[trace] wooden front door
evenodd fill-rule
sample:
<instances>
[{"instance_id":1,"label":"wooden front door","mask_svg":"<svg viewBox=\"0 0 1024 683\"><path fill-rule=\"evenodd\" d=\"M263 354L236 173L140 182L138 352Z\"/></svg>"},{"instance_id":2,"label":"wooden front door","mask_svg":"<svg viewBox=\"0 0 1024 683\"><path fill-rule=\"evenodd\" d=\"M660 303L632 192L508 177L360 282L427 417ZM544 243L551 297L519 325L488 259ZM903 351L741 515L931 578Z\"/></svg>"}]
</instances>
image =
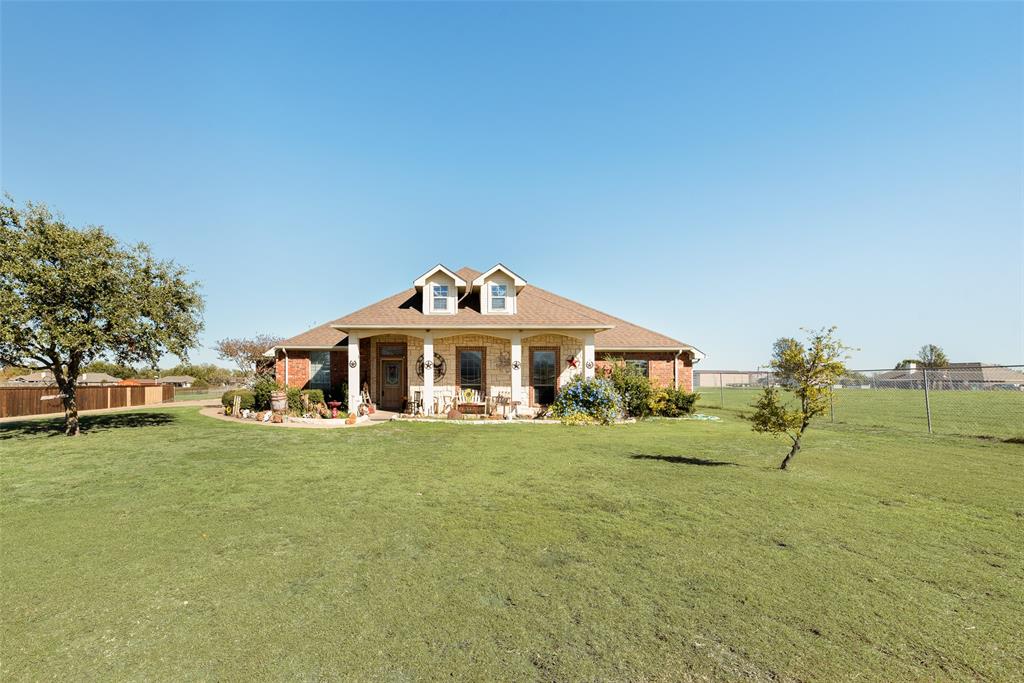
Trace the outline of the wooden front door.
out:
<instances>
[{"instance_id":1,"label":"wooden front door","mask_svg":"<svg viewBox=\"0 0 1024 683\"><path fill-rule=\"evenodd\" d=\"M404 359L394 358L382 358L380 362L380 389L379 406L386 410L402 410L406 394L405 385Z\"/></svg>"}]
</instances>

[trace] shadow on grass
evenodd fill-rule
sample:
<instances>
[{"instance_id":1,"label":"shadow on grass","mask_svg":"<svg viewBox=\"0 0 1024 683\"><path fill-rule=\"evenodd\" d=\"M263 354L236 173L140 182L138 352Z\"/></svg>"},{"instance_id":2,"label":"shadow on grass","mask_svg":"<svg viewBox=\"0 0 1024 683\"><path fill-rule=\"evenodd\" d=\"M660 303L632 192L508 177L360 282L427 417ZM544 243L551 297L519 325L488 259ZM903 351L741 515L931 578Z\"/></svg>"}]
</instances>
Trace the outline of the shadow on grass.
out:
<instances>
[{"instance_id":1,"label":"shadow on grass","mask_svg":"<svg viewBox=\"0 0 1024 683\"><path fill-rule=\"evenodd\" d=\"M81 415L79 419L81 432L85 434L115 429L164 426L173 423L177 418L173 415L165 413L140 413L127 412L99 415ZM30 436L64 436L64 417L30 420L0 424L0 440Z\"/></svg>"},{"instance_id":2,"label":"shadow on grass","mask_svg":"<svg viewBox=\"0 0 1024 683\"><path fill-rule=\"evenodd\" d=\"M631 459L640 460L657 460L677 464L704 466L739 466L738 463L700 458L689 456L682 456L634 453L629 456Z\"/></svg>"}]
</instances>

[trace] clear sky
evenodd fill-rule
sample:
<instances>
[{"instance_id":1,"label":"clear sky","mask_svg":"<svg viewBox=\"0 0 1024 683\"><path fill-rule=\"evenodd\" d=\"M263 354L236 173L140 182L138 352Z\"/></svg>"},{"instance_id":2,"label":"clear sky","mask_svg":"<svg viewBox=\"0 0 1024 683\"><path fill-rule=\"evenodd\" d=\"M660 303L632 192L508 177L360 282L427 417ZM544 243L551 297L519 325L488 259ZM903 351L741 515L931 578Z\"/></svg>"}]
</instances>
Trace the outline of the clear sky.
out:
<instances>
[{"instance_id":1,"label":"clear sky","mask_svg":"<svg viewBox=\"0 0 1024 683\"><path fill-rule=\"evenodd\" d=\"M618 4L2 3L2 187L18 200L46 201L74 224L102 224L125 241L142 241L191 268L207 296L205 344L222 337L267 333L290 336L410 286L413 278L437 262L483 269L501 260L534 283L683 340L708 352L705 368L751 367L766 361L772 340L810 326L837 324L859 367L888 367L926 343L939 343L954 361L1024 362L1024 7L1021 3ZM206 347L193 360L216 360Z\"/></svg>"}]
</instances>

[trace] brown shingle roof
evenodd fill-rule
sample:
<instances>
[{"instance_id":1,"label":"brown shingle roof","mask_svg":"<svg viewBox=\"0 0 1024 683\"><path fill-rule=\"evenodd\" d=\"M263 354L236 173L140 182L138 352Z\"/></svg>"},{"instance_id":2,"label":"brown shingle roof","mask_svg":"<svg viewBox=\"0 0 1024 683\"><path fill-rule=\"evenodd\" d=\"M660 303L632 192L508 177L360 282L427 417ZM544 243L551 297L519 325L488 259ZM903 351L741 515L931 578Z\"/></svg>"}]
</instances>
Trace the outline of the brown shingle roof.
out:
<instances>
[{"instance_id":1,"label":"brown shingle roof","mask_svg":"<svg viewBox=\"0 0 1024 683\"><path fill-rule=\"evenodd\" d=\"M433 328L492 326L496 328L540 326L593 327L612 327L595 333L595 345L598 350L662 348L674 350L690 346L679 341L527 283L517 295L515 315L483 315L480 311L478 295L472 294L464 300L455 314L447 316L432 316L428 322L422 313L421 294L412 287L340 318L318 326L280 343L280 347L295 348L339 345L344 343L347 335L332 326L393 326L422 327L428 324ZM480 271L464 267L455 272L462 278L470 281L481 275Z\"/></svg>"}]
</instances>

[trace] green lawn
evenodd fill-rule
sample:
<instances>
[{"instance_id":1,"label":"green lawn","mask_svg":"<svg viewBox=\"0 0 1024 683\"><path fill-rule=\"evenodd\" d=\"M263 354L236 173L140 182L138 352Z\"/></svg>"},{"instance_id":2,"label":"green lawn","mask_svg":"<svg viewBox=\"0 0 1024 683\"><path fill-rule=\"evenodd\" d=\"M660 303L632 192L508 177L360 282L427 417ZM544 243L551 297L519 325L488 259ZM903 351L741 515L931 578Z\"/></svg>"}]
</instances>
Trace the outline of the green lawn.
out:
<instances>
[{"instance_id":1,"label":"green lawn","mask_svg":"<svg viewBox=\"0 0 1024 683\"><path fill-rule=\"evenodd\" d=\"M355 430L284 430L214 421L189 408L163 408L84 418L87 434L72 441L56 435L53 420L0 425L2 620L0 675L5 679L333 679L622 680L739 679L761 680L1019 680L1024 669L1024 445L994 440L827 426L812 432L790 472L776 471L785 444L753 433L729 411L721 423L665 421L605 428L517 425L388 424Z\"/></svg>"},{"instance_id":2,"label":"green lawn","mask_svg":"<svg viewBox=\"0 0 1024 683\"><path fill-rule=\"evenodd\" d=\"M173 400L176 402L198 400L219 400L226 390L222 389L218 389L206 391L185 391L177 389Z\"/></svg>"},{"instance_id":3,"label":"green lawn","mask_svg":"<svg viewBox=\"0 0 1024 683\"><path fill-rule=\"evenodd\" d=\"M930 392L929 402L931 407L933 432L944 434L955 434L973 436L1024 437L1024 392L999 390L973 391L936 390ZM834 417L837 424L914 432L927 433L927 415L923 390L842 388L834 391ZM722 408L735 414L752 412L751 405L762 390L754 388L709 388L700 388L702 408Z\"/></svg>"}]
</instances>

